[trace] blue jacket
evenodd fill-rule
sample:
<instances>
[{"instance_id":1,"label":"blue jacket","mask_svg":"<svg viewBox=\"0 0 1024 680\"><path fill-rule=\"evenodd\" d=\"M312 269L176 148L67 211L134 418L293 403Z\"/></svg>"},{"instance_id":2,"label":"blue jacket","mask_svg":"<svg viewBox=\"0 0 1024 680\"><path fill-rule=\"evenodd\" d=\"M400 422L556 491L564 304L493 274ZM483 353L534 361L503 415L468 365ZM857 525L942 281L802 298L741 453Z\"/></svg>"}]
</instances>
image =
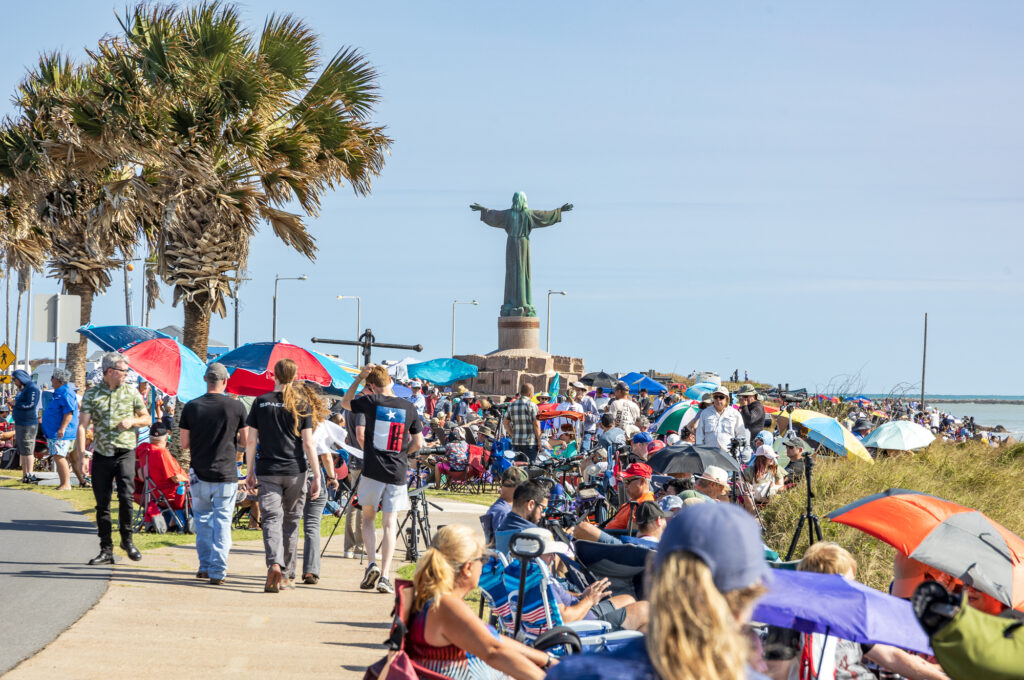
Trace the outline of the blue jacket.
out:
<instances>
[{"instance_id":1,"label":"blue jacket","mask_svg":"<svg viewBox=\"0 0 1024 680\"><path fill-rule=\"evenodd\" d=\"M78 426L78 415L79 407L75 391L70 384L63 384L53 392L52 397L43 412L41 422L44 437L48 439L54 439L64 417L68 413L72 413L72 418L64 434L63 440L72 440L76 438Z\"/></svg>"},{"instance_id":2,"label":"blue jacket","mask_svg":"<svg viewBox=\"0 0 1024 680\"><path fill-rule=\"evenodd\" d=\"M12 413L14 424L23 426L30 425L38 425L38 411L40 400L40 390L26 371L20 369L14 371L12 376L24 386L15 398Z\"/></svg>"}]
</instances>

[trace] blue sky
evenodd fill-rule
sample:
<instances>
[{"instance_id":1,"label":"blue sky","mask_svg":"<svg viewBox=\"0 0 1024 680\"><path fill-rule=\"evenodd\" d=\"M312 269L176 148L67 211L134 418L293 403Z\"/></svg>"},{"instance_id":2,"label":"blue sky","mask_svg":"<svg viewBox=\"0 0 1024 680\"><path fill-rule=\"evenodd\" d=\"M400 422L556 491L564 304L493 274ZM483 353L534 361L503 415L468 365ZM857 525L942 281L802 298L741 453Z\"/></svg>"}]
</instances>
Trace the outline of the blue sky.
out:
<instances>
[{"instance_id":1,"label":"blue sky","mask_svg":"<svg viewBox=\"0 0 1024 680\"><path fill-rule=\"evenodd\" d=\"M487 352L497 347L496 319L502 296L504 235L486 227L466 207L472 202L505 209L516 189L526 191L532 208L576 204L563 223L532 237L535 300L543 323L546 290L569 291L553 301L552 352L584 356L588 370L748 370L756 379L822 387L835 375L860 372L869 392L920 379L922 319L929 312L929 393L1024 393L1018 338L1024 334L1021 222L1024 212L1023 43L1024 5L1010 2L786 3L572 2L243 3L252 26L283 7L312 23L329 52L345 44L361 47L380 70L383 101L376 117L396 140L391 158L369 199L342 190L326 199L321 217L310 224L321 250L315 265L283 249L267 229L253 243L250 281L242 288L242 341L270 339L273 276L310 275L307 282L283 282L278 327L288 340L302 344L312 337L349 337L355 325L354 304L335 300L341 294L362 296L363 321L382 341L424 344L423 359L450 353L451 300L478 299L479 307L459 306L456 352ZM8 29L0 46L0 92L10 92L40 51L61 48L75 55L118 26L108 2L49 2L45 22L31 2L7 7ZM93 313L97 322L124 322L123 290L118 280ZM151 324L182 323L168 290ZM212 336L231 342L234 320L213 320ZM55 282L37 277L35 292L55 292ZM53 351L36 343L36 355Z\"/></svg>"}]
</instances>

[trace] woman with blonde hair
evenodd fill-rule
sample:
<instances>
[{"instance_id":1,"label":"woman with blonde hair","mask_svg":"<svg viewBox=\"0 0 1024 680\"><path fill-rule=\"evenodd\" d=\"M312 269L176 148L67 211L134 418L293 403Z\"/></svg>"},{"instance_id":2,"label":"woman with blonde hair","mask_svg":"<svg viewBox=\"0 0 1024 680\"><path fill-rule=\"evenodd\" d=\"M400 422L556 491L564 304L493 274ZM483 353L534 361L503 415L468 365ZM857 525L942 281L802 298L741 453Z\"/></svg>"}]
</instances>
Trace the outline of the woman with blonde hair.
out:
<instances>
[{"instance_id":1,"label":"woman with blonde hair","mask_svg":"<svg viewBox=\"0 0 1024 680\"><path fill-rule=\"evenodd\" d=\"M745 629L755 604L770 580L770 571L764 559L760 530L754 519L735 504L705 503L684 507L668 525L648 566L647 597L650 603L650 618L645 637L608 653L567 657L548 676L549 680L566 680L576 678L628 678L635 680L768 680L765 676L753 670L748 663L758 661Z\"/></svg>"},{"instance_id":2,"label":"woman with blonde hair","mask_svg":"<svg viewBox=\"0 0 1024 680\"><path fill-rule=\"evenodd\" d=\"M248 473L245 484L249 492L255 493L259 486L258 500L263 521L262 529L268 571L263 591L277 593L282 585L290 585L295 576L298 530L305 500L307 470L318 470L313 433L313 413L315 405L305 398L303 388L294 384L298 366L290 359L281 359L274 365L275 391L260 396L253 403L247 418L246 464ZM320 475L314 475L309 485L309 496L315 499L321 492Z\"/></svg>"},{"instance_id":3,"label":"woman with blonde hair","mask_svg":"<svg viewBox=\"0 0 1024 680\"><path fill-rule=\"evenodd\" d=\"M555 660L553 656L526 646L510 638L499 636L470 609L463 598L477 587L484 558L483 544L472 529L462 525L448 525L439 530L417 565L413 581L413 603L405 649L410 658L429 669L458 680L501 678L503 674L518 679L540 679Z\"/></svg>"}]
</instances>

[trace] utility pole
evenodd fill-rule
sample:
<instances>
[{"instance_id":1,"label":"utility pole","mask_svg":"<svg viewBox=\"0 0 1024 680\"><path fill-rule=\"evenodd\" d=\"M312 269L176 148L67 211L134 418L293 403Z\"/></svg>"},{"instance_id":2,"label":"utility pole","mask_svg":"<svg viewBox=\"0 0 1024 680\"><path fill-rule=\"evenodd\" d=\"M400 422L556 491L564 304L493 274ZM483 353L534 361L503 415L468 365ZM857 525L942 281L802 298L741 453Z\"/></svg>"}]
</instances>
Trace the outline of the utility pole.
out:
<instances>
[{"instance_id":1,"label":"utility pole","mask_svg":"<svg viewBox=\"0 0 1024 680\"><path fill-rule=\"evenodd\" d=\"M925 375L926 365L927 343L927 336L928 314L925 312L924 319L924 340L923 345L922 368L921 393L921 402L920 407L923 411L925 404Z\"/></svg>"}]
</instances>

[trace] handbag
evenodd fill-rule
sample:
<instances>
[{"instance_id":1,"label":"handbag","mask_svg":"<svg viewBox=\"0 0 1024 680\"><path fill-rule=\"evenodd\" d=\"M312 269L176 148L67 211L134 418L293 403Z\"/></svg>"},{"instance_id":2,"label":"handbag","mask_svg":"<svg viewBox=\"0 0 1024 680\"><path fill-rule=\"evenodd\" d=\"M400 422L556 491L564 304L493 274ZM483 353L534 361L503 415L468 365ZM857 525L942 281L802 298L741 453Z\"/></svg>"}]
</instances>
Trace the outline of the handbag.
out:
<instances>
[{"instance_id":1,"label":"handbag","mask_svg":"<svg viewBox=\"0 0 1024 680\"><path fill-rule=\"evenodd\" d=\"M369 667L363 676L363 680L418 680L418 675L411 660L404 650L392 650L384 657Z\"/></svg>"}]
</instances>

